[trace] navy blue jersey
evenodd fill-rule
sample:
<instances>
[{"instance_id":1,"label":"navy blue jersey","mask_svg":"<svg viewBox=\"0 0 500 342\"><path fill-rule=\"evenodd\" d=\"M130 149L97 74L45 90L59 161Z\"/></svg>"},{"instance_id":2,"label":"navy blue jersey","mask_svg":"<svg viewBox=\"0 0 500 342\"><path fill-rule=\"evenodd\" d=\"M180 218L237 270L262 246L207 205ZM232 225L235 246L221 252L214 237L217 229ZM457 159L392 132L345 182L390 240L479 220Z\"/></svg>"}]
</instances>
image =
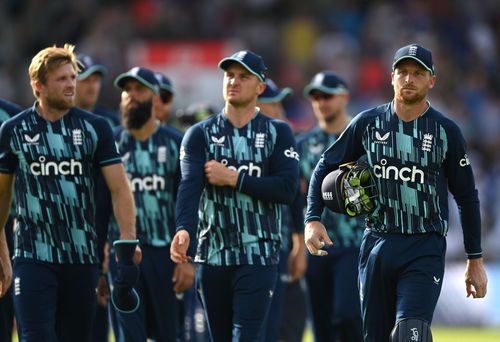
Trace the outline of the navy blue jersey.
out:
<instances>
[{"instance_id":1,"label":"navy blue jersey","mask_svg":"<svg viewBox=\"0 0 500 342\"><path fill-rule=\"evenodd\" d=\"M114 143L110 127L104 120L94 115L76 108L72 109L58 121L52 122L45 120L32 106L4 123L0 131L0 173L15 173L16 218L18 222L15 234L15 256L55 263L97 263L96 233L94 224L95 206L93 201L95 176L101 167L121 162Z\"/></svg>"},{"instance_id":2,"label":"navy blue jersey","mask_svg":"<svg viewBox=\"0 0 500 342\"><path fill-rule=\"evenodd\" d=\"M245 264L266 265L278 263L280 243L281 209L280 203L291 203L295 194L298 178L298 156L292 131L285 122L268 118L259 112L247 125L241 128L234 127L223 112L191 127L186 133L182 142L181 153L181 167L182 177L179 189L176 225L178 229L187 229L192 237L197 228L198 246L195 261L215 265L241 265ZM210 160L216 160L231 169L240 172L236 188L215 186L207 184L203 165Z\"/></svg>"},{"instance_id":3,"label":"navy blue jersey","mask_svg":"<svg viewBox=\"0 0 500 342\"><path fill-rule=\"evenodd\" d=\"M115 130L115 139L119 150L133 191L137 214L136 223L137 237L142 244L158 247L169 246L175 232L175 202L180 176L179 154L182 136L179 131L166 125L158 125L157 130L146 141L138 141L126 130L120 127ZM110 227L110 238L112 242L119 238L119 229L113 215Z\"/></svg>"},{"instance_id":4,"label":"navy blue jersey","mask_svg":"<svg viewBox=\"0 0 500 342\"><path fill-rule=\"evenodd\" d=\"M359 246L361 242L364 230L364 222L365 216L360 216L353 218L346 215L335 213L329 210L324 210L321 217L321 221L327 230L329 237L334 241L336 246L344 247ZM298 152L301 155L300 168L301 177L303 177L308 185L314 170L324 151L336 141L336 137L332 134L327 133L319 127L316 128L307 133L301 135L297 143Z\"/></svg>"},{"instance_id":5,"label":"navy blue jersey","mask_svg":"<svg viewBox=\"0 0 500 342\"><path fill-rule=\"evenodd\" d=\"M361 113L353 119L338 141L326 151L314 171L309 189L306 222L320 218L324 205L321 196L321 180L331 171L337 168L339 164L356 160L365 153L378 189L378 207L367 219L367 228L377 232L390 232L408 234L435 232L445 236L448 230L448 188L453 195L460 209L466 254L470 257L481 256L481 224L477 191L475 187L472 169L466 153L466 145L459 128L455 123L430 106L421 116L411 122L403 122L395 113L391 102Z\"/></svg>"}]
</instances>

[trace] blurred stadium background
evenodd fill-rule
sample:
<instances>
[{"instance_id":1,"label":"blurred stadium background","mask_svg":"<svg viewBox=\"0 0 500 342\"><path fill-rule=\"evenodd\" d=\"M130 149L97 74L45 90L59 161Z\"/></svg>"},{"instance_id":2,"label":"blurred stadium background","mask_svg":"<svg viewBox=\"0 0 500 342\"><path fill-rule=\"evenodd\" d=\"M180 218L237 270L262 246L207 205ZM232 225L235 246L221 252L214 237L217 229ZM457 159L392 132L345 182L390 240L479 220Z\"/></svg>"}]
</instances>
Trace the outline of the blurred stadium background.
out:
<instances>
[{"instance_id":1,"label":"blurred stadium background","mask_svg":"<svg viewBox=\"0 0 500 342\"><path fill-rule=\"evenodd\" d=\"M375 104L386 102L391 98L390 68L394 51L400 46L417 41L433 50L438 80L430 98L433 105L457 121L466 136L480 194L483 219L483 245L489 280L489 292L487 298L480 300L466 300L463 278L465 261L461 234L456 207L451 205L451 225L448 240L448 264L442 293L433 326L454 328L459 334L453 341L490 341L480 337L469 339L458 327L476 327L494 335L496 342L500 339L500 295L500 180L500 74L499 66L500 42L500 2L496 0L469 1L465 0L372 0L244 0L72 0L2 0L0 4L0 96L24 107L30 106L33 101L27 70L31 58L40 49L54 44L75 43L78 51L92 55L109 69L100 103L113 109L118 108L119 92L111 85L114 77L132 66L140 64L166 73L171 77L176 91L173 111L184 109L193 102L209 103L218 108L222 105L221 86L222 74L216 65L220 58L240 49L248 48L262 55L269 66L269 75L281 86L291 86L296 94L286 102L287 115L297 132L309 130L315 123L309 104L302 96L302 89L316 72L323 69L333 69L349 82L351 89L350 113L354 114Z\"/></svg>"}]
</instances>

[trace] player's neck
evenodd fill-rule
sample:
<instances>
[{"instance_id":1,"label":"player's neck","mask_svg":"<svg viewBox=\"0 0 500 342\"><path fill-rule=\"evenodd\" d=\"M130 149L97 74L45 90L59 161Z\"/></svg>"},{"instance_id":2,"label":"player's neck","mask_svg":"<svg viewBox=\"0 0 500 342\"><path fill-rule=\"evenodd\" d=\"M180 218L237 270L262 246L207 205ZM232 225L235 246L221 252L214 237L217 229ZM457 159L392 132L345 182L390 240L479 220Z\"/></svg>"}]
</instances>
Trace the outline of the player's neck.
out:
<instances>
[{"instance_id":1,"label":"player's neck","mask_svg":"<svg viewBox=\"0 0 500 342\"><path fill-rule=\"evenodd\" d=\"M135 129L128 129L130 133L134 138L135 139L139 141L144 141L148 139L151 135L153 135L157 128L159 124L159 121L153 116L152 115L141 128Z\"/></svg>"},{"instance_id":2,"label":"player's neck","mask_svg":"<svg viewBox=\"0 0 500 342\"><path fill-rule=\"evenodd\" d=\"M70 109L60 110L49 106L46 102L39 98L36 108L41 117L48 121L53 122L57 121L60 119L69 112Z\"/></svg>"},{"instance_id":3,"label":"player's neck","mask_svg":"<svg viewBox=\"0 0 500 342\"><path fill-rule=\"evenodd\" d=\"M399 101L395 98L393 102L394 110L397 116L403 121L407 122L412 121L423 115L426 112L430 105L426 98L416 103L412 104L407 104Z\"/></svg>"},{"instance_id":4,"label":"player's neck","mask_svg":"<svg viewBox=\"0 0 500 342\"><path fill-rule=\"evenodd\" d=\"M239 107L235 107L226 103L224 110L225 114L232 125L238 128L241 128L248 124L253 118L256 114L258 108L253 105L251 106Z\"/></svg>"}]
</instances>

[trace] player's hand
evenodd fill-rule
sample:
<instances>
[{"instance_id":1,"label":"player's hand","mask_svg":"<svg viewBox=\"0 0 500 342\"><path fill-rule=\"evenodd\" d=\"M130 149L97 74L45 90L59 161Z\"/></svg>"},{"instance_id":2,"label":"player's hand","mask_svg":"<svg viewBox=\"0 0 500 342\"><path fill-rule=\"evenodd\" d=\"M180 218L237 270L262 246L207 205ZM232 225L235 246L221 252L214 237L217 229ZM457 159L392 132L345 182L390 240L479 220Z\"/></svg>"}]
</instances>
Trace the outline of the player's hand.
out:
<instances>
[{"instance_id":1,"label":"player's hand","mask_svg":"<svg viewBox=\"0 0 500 342\"><path fill-rule=\"evenodd\" d=\"M3 297L10 287L12 282L12 268L11 263L9 258L4 258L0 257L0 298Z\"/></svg>"},{"instance_id":2,"label":"player's hand","mask_svg":"<svg viewBox=\"0 0 500 342\"><path fill-rule=\"evenodd\" d=\"M170 250L170 254L171 260L178 264L182 263L186 263L191 261L191 257L187 256L187 252L189 247L190 242L190 238L189 234L186 230L182 229L177 232L174 237L171 244Z\"/></svg>"},{"instance_id":3,"label":"player's hand","mask_svg":"<svg viewBox=\"0 0 500 342\"><path fill-rule=\"evenodd\" d=\"M231 170L221 163L215 160L211 160L206 162L204 166L206 177L209 183L213 185L220 186L227 186L236 187L237 182L238 178L238 171Z\"/></svg>"},{"instance_id":4,"label":"player's hand","mask_svg":"<svg viewBox=\"0 0 500 342\"><path fill-rule=\"evenodd\" d=\"M307 268L307 259L306 255L304 238L303 234L293 233L292 236L292 249L289 255L288 262L288 270L291 282L295 282L303 276Z\"/></svg>"},{"instance_id":5,"label":"player's hand","mask_svg":"<svg viewBox=\"0 0 500 342\"><path fill-rule=\"evenodd\" d=\"M483 263L483 258L478 258L476 259L468 259L466 268L465 273L465 278L467 297L469 297L472 295L473 298L482 298L486 296L487 290L487 285L488 281L485 269Z\"/></svg>"},{"instance_id":6,"label":"player's hand","mask_svg":"<svg viewBox=\"0 0 500 342\"><path fill-rule=\"evenodd\" d=\"M191 263L185 263L181 264L177 264L174 270L172 280L174 284L173 288L174 292L179 293L183 292L189 289L193 286L195 275L195 266Z\"/></svg>"},{"instance_id":7,"label":"player's hand","mask_svg":"<svg viewBox=\"0 0 500 342\"><path fill-rule=\"evenodd\" d=\"M96 290L97 304L102 307L107 307L109 299L110 293L110 291L107 277L105 274L101 274L98 280L98 284Z\"/></svg>"},{"instance_id":8,"label":"player's hand","mask_svg":"<svg viewBox=\"0 0 500 342\"><path fill-rule=\"evenodd\" d=\"M328 245L329 246L333 245L333 243L329 237L323 224L319 221L311 221L306 224L304 232L305 243L311 255L318 256L325 256L328 254L327 251L321 249Z\"/></svg>"}]
</instances>

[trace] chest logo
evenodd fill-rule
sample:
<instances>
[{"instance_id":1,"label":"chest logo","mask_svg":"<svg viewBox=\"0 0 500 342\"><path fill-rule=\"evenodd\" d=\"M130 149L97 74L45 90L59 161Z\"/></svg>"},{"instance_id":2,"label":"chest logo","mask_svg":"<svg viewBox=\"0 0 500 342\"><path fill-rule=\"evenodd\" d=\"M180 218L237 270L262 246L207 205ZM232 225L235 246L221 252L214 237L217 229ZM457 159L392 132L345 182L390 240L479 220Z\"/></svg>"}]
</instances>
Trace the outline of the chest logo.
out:
<instances>
[{"instance_id":1,"label":"chest logo","mask_svg":"<svg viewBox=\"0 0 500 342\"><path fill-rule=\"evenodd\" d=\"M422 142L422 151L426 152L430 152L432 147L433 139L433 135L429 133L425 133Z\"/></svg>"},{"instance_id":2,"label":"chest logo","mask_svg":"<svg viewBox=\"0 0 500 342\"><path fill-rule=\"evenodd\" d=\"M159 163L165 163L167 160L167 147L165 146L159 146L157 152L157 158Z\"/></svg>"},{"instance_id":3,"label":"chest logo","mask_svg":"<svg viewBox=\"0 0 500 342\"><path fill-rule=\"evenodd\" d=\"M263 148L264 146L266 134L264 133L256 133L255 147L258 148Z\"/></svg>"},{"instance_id":4,"label":"chest logo","mask_svg":"<svg viewBox=\"0 0 500 342\"><path fill-rule=\"evenodd\" d=\"M211 140L215 145L219 146L223 146L225 141L226 136L223 136L219 138L215 137L216 136L211 136Z\"/></svg>"},{"instance_id":5,"label":"chest logo","mask_svg":"<svg viewBox=\"0 0 500 342\"><path fill-rule=\"evenodd\" d=\"M74 129L72 130L73 144L78 146L83 145L83 137L81 129Z\"/></svg>"},{"instance_id":6,"label":"chest logo","mask_svg":"<svg viewBox=\"0 0 500 342\"><path fill-rule=\"evenodd\" d=\"M25 141L26 141L28 145L39 145L40 133L38 133L31 137L27 134L24 134Z\"/></svg>"},{"instance_id":7,"label":"chest logo","mask_svg":"<svg viewBox=\"0 0 500 342\"><path fill-rule=\"evenodd\" d=\"M375 134L375 139L376 137L375 143L382 144L386 144L389 142L387 141L390 135L390 132L385 133L387 134L381 135L379 131L376 131Z\"/></svg>"}]
</instances>

